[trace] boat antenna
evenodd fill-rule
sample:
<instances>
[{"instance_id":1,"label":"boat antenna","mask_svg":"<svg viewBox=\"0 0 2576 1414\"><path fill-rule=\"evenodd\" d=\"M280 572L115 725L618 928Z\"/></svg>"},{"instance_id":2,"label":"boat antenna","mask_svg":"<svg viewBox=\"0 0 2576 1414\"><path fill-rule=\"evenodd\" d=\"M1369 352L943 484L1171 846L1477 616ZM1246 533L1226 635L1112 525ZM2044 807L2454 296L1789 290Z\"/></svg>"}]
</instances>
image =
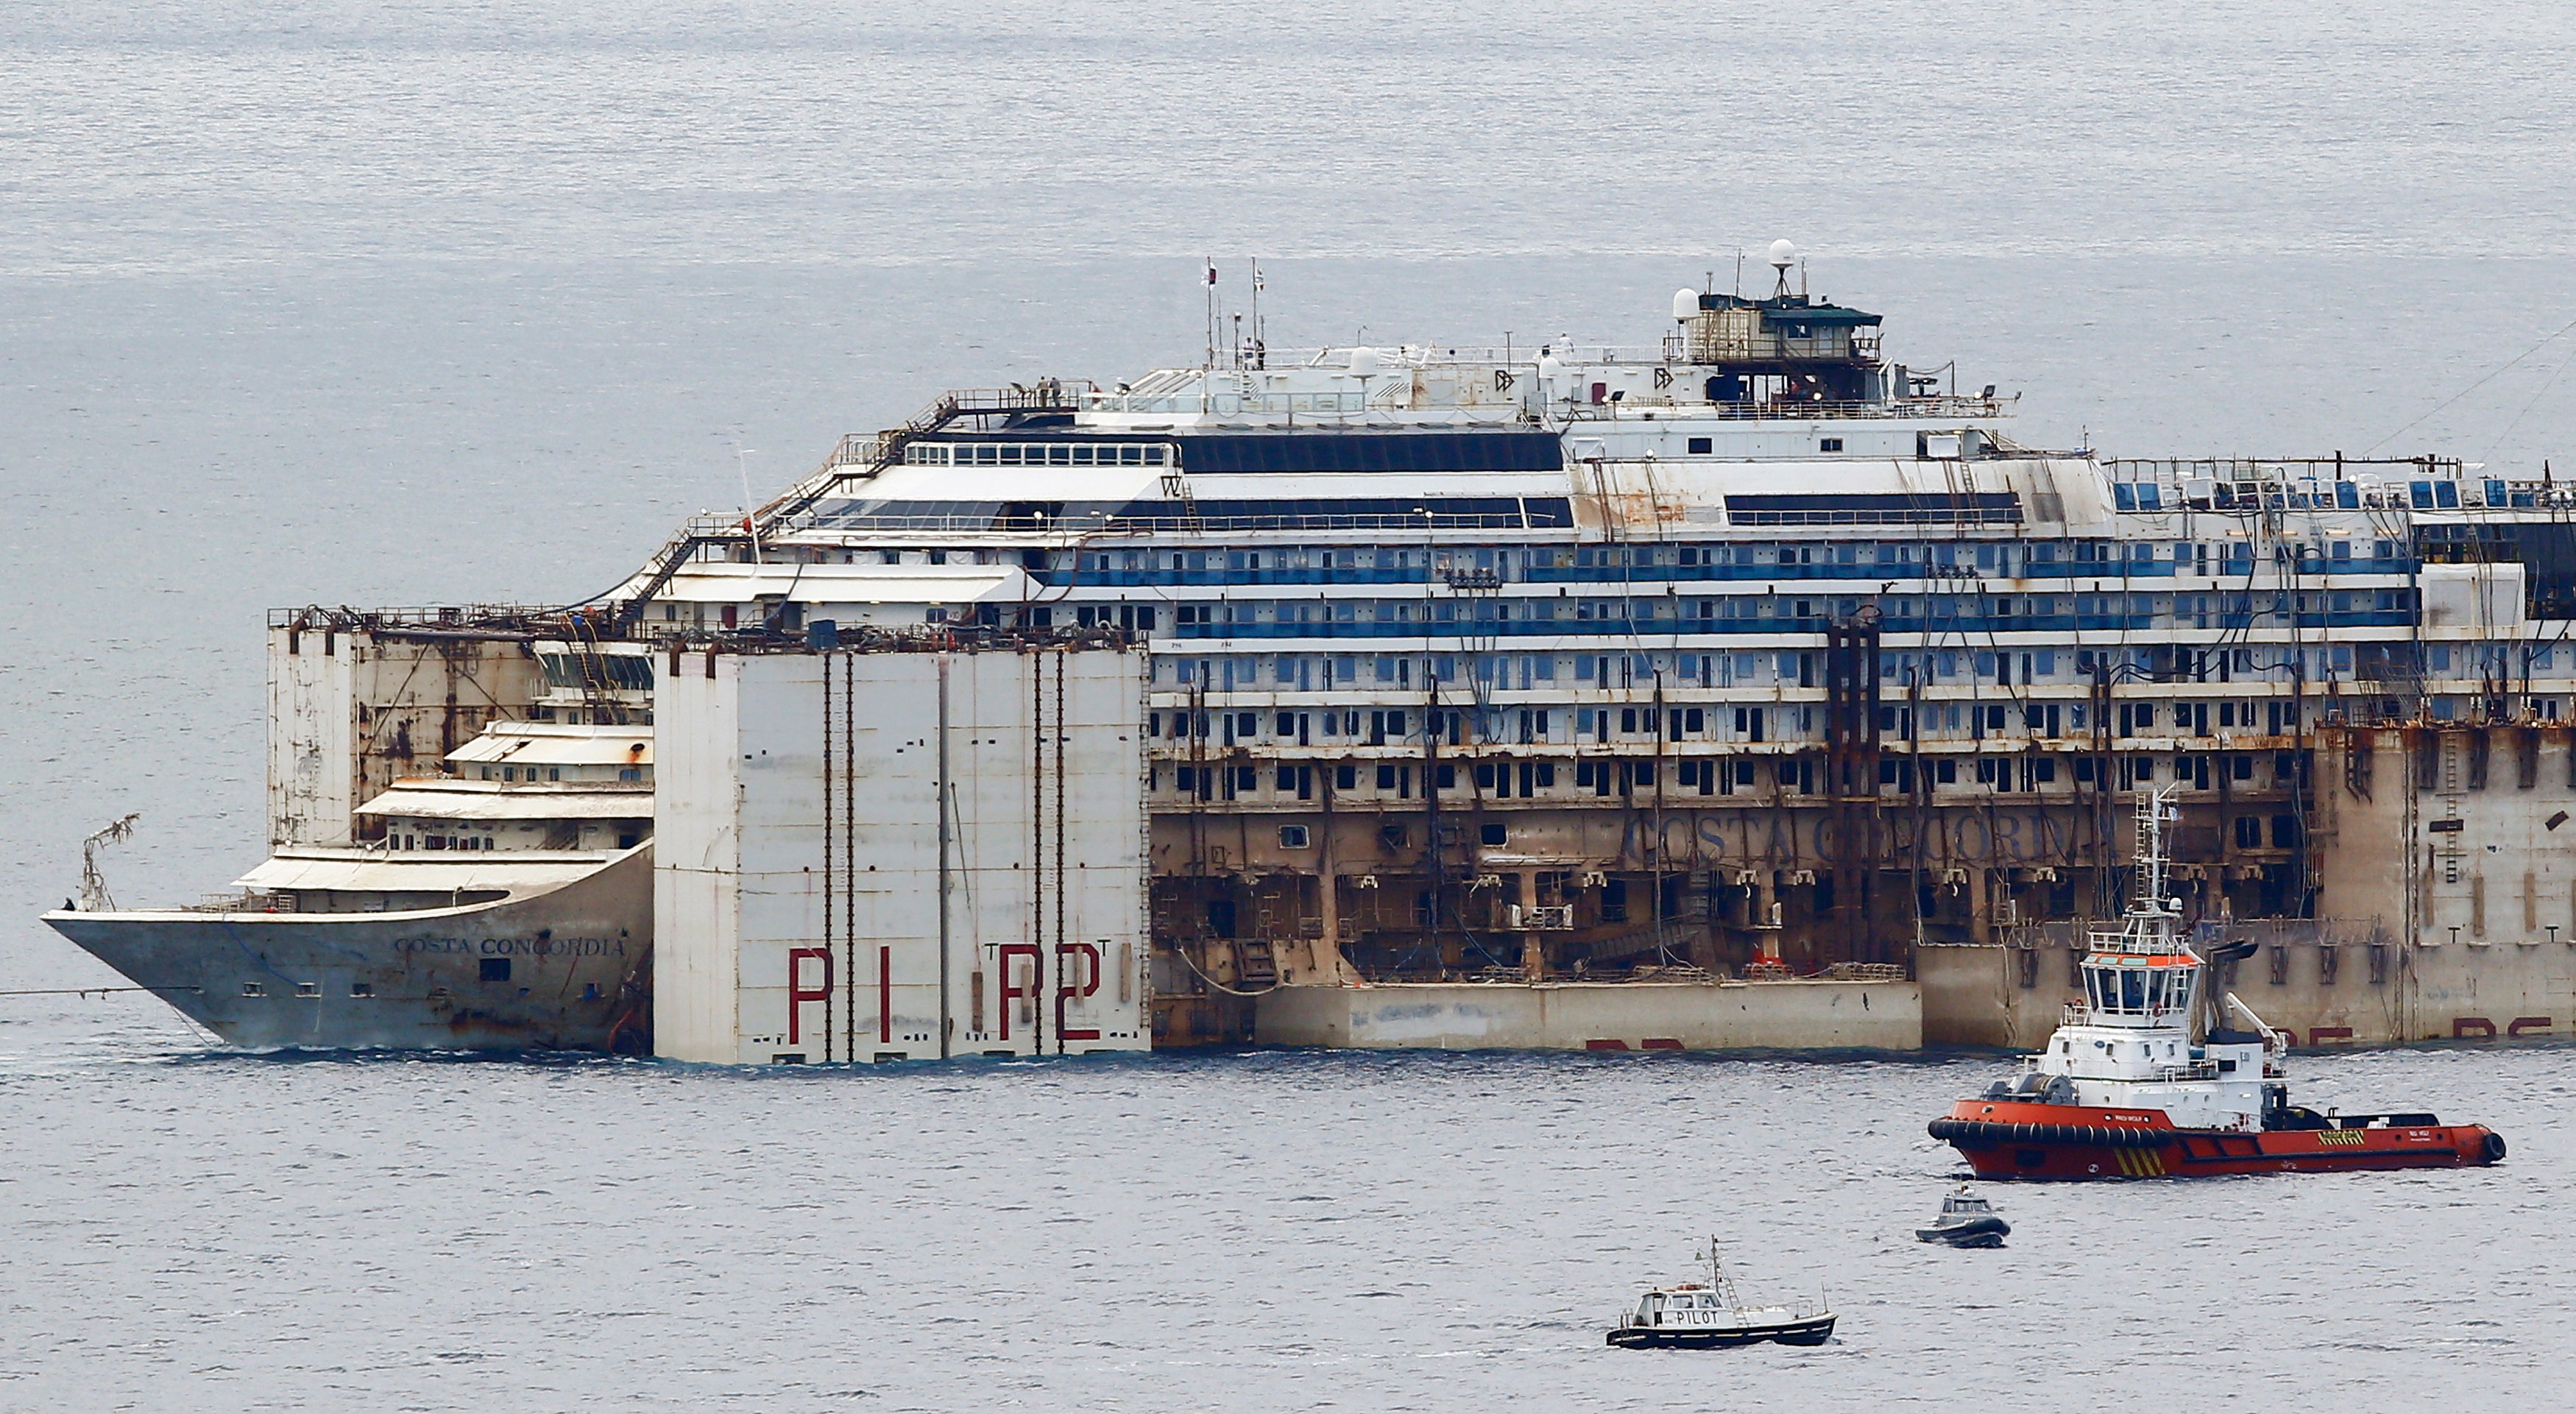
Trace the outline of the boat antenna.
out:
<instances>
[{"instance_id":1,"label":"boat antenna","mask_svg":"<svg viewBox=\"0 0 2576 1414\"><path fill-rule=\"evenodd\" d=\"M2134 873L2136 888L2124 916L2129 922L2119 933L2094 935L2095 948L2123 946L2141 926L2163 926L2179 916L2167 895L2169 862L2164 854L2163 827L2167 821L2178 818L2179 810L2170 804L2171 787L2138 793L2134 818Z\"/></svg>"},{"instance_id":2,"label":"boat antenna","mask_svg":"<svg viewBox=\"0 0 2576 1414\"><path fill-rule=\"evenodd\" d=\"M1708 1238L1706 1257L1710 1270L1710 1287L1730 1309L1743 1305L1723 1272L1717 1236L1712 1233Z\"/></svg>"},{"instance_id":3,"label":"boat antenna","mask_svg":"<svg viewBox=\"0 0 2576 1414\"><path fill-rule=\"evenodd\" d=\"M1218 270L1213 258L1203 258L1206 311L1206 347L1204 367L1212 370L1215 365L1215 342L1218 327L1217 298Z\"/></svg>"},{"instance_id":4,"label":"boat antenna","mask_svg":"<svg viewBox=\"0 0 2576 1414\"><path fill-rule=\"evenodd\" d=\"M744 514L743 527L751 542L755 567L759 565L762 558L748 479L747 458L754 449L746 449L737 447L738 472L742 485Z\"/></svg>"},{"instance_id":5,"label":"boat antenna","mask_svg":"<svg viewBox=\"0 0 2576 1414\"><path fill-rule=\"evenodd\" d=\"M83 843L83 870L80 888L80 912L104 912L113 910L114 905L98 862L98 856L103 847L128 839L140 812L133 812L88 836Z\"/></svg>"},{"instance_id":6,"label":"boat antenna","mask_svg":"<svg viewBox=\"0 0 2576 1414\"><path fill-rule=\"evenodd\" d=\"M1252 331L1255 368L1266 368L1266 334L1260 310L1260 298L1266 283L1256 257L1250 261L1251 278Z\"/></svg>"}]
</instances>

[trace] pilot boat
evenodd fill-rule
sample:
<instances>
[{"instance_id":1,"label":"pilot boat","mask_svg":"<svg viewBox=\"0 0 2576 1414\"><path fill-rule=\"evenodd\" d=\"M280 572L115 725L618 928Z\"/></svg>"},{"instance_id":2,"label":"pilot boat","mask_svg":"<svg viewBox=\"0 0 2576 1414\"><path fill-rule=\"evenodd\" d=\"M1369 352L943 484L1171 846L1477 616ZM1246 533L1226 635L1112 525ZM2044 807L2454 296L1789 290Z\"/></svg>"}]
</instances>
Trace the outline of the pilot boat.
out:
<instances>
[{"instance_id":1,"label":"pilot boat","mask_svg":"<svg viewBox=\"0 0 2576 1414\"><path fill-rule=\"evenodd\" d=\"M1980 1179L2062 1180L2447 1167L2494 1164L2507 1152L2503 1138L2481 1124L2446 1124L2430 1113L2321 1114L2289 1104L2285 1059L2290 1042L2231 992L2215 1003L2207 1001L2206 963L2183 939L2179 900L2167 897L2163 828L2177 816L2169 787L2141 800L2138 815L2139 889L2118 930L2093 933L2081 966L2084 1000L2069 1005L2045 1052L2023 1058L2020 1073L1930 1123L1930 1136L1955 1146ZM2221 963L2252 953L2252 943L2236 943L2212 950Z\"/></svg>"},{"instance_id":2,"label":"pilot boat","mask_svg":"<svg viewBox=\"0 0 2576 1414\"><path fill-rule=\"evenodd\" d=\"M2011 1227L1993 1208L1987 1199L1971 1194L1963 1183L1956 1192L1945 1198L1940 1213L1931 1226L1915 1230L1920 1241L1958 1248L2000 1248Z\"/></svg>"},{"instance_id":3,"label":"pilot boat","mask_svg":"<svg viewBox=\"0 0 2576 1414\"><path fill-rule=\"evenodd\" d=\"M1688 1282L1648 1290L1605 1338L1614 1347L1706 1349L1743 1346L1767 1342L1799 1346L1823 1345L1832 1335L1837 1316L1820 1306L1746 1305L1722 1267L1713 1236L1705 1255L1710 1273L1706 1282Z\"/></svg>"}]
</instances>

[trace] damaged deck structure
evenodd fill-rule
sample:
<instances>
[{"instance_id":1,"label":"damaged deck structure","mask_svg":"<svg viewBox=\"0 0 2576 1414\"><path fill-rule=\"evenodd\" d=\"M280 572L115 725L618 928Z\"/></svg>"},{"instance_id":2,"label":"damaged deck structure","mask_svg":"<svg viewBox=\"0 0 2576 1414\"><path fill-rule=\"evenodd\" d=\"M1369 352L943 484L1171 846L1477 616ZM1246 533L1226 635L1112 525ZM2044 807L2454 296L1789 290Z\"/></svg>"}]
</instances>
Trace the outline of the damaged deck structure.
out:
<instances>
[{"instance_id":1,"label":"damaged deck structure","mask_svg":"<svg viewBox=\"0 0 2576 1414\"><path fill-rule=\"evenodd\" d=\"M922 633L968 655L1069 634L1128 668L1144 949L1135 971L1155 1042L1668 1048L2016 1043L2064 984L2048 930L2121 913L2136 792L2171 785L2182 816L2168 839L2185 917L2277 939L2286 996L2265 1014L2323 1040L2576 1031L2557 988L2576 946L2576 874L2558 863L2576 783L2565 723L2576 716L2576 499L2543 469L2506 476L2437 457L2135 461L2019 445L2006 432L2014 400L1888 358L1878 315L1810 296L1783 254L1772 293L1678 291L1660 340L1271 351L1254 323L1236 349L1108 387L1056 381L945 395L900 428L842 440L812 473L750 517L693 521L599 606L536 621L469 611L400 627L361 667L338 665L356 621L306 613L279 626L271 803L279 840L366 840L360 805L403 771L402 752L451 754L492 722L569 711L617 672L646 697L739 669L758 676ZM689 1023L707 1058L821 1057L791 1015L823 981L780 959L771 1003ZM947 1031L902 1045L851 1020L864 947L833 971L836 1059L969 1050L951 977ZM758 946L835 949L818 914ZM869 680L888 713L919 707L920 690ZM666 783L677 758L666 715L654 751ZM780 747L736 733L727 758ZM677 906L665 849L656 907Z\"/></svg>"},{"instance_id":2,"label":"damaged deck structure","mask_svg":"<svg viewBox=\"0 0 2576 1414\"><path fill-rule=\"evenodd\" d=\"M1348 348L1281 357L1253 340L1207 367L1160 371L1111 389L1056 383L945 397L903 428L844 444L760 519L760 582L728 620L793 625L829 612L828 573L1009 572L1018 593L924 611L959 623L1112 626L1151 645L1147 723L1157 1035L1170 1040L1346 1040L1371 1007L1341 992L1510 987L1628 987L1636 1016L1496 1029L1512 1043L1640 1047L1677 1038L1666 990L1790 978L1897 988L1893 1006L1939 1038L1968 1023L1924 1015L1912 981L1926 948L2000 949L2034 923L2117 915L2134 790L2179 784L2176 878L2192 917L2215 920L2366 916L2407 948L2445 943L2434 895L2387 888L2384 861L2443 849L2417 808L2387 809L2386 740L2555 734L2576 684L2554 623L2576 608L2568 493L2439 459L2122 461L2017 446L1994 388L1963 395L1882 356L1879 316L1792 292L1786 267L1770 297L1684 290L1660 345ZM674 564L754 557L749 537L680 539L634 592ZM714 628L704 609L638 601L637 630ZM2576 909L2569 885L2539 868L2546 912ZM1941 1005L1995 1013L2007 999L1949 989Z\"/></svg>"}]
</instances>

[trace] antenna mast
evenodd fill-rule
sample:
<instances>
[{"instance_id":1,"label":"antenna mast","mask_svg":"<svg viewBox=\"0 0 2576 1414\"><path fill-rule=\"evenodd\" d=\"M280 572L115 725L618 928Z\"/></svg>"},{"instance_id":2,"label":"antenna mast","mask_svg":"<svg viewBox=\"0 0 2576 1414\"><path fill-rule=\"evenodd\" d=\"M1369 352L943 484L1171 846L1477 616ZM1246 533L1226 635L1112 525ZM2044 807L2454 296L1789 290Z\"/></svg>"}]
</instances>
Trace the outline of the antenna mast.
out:
<instances>
[{"instance_id":1,"label":"antenna mast","mask_svg":"<svg viewBox=\"0 0 2576 1414\"><path fill-rule=\"evenodd\" d=\"M2170 804L2170 796L2175 787L2166 786L2140 798L2137 813L2137 847L2142 897L2135 903L2142 911L2163 914L2168 908L2167 883L2168 861L2164 853L2163 830L2165 823L2179 818L2179 811Z\"/></svg>"},{"instance_id":2,"label":"antenna mast","mask_svg":"<svg viewBox=\"0 0 2576 1414\"><path fill-rule=\"evenodd\" d=\"M1203 367L1212 371L1215 366L1215 341L1218 329L1217 298L1218 270L1213 259L1204 259L1204 277L1206 308L1206 347Z\"/></svg>"},{"instance_id":3,"label":"antenna mast","mask_svg":"<svg viewBox=\"0 0 2576 1414\"><path fill-rule=\"evenodd\" d=\"M744 513L743 526L752 546L754 566L759 565L763 559L756 526L755 509L748 480L747 459L754 449L745 449L737 447L738 473L742 488Z\"/></svg>"},{"instance_id":4,"label":"antenna mast","mask_svg":"<svg viewBox=\"0 0 2576 1414\"><path fill-rule=\"evenodd\" d=\"M1253 335L1253 368L1266 368L1266 330L1260 308L1260 299L1266 283L1256 258L1251 259L1251 300Z\"/></svg>"}]
</instances>

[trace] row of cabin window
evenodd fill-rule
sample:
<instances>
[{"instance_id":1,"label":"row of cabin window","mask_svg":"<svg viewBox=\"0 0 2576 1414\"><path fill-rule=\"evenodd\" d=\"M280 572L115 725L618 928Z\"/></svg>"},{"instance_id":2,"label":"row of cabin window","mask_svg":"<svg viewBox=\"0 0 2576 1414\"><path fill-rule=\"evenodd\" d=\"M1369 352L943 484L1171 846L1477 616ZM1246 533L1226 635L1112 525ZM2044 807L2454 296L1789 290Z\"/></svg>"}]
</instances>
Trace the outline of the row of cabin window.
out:
<instances>
[{"instance_id":1,"label":"row of cabin window","mask_svg":"<svg viewBox=\"0 0 2576 1414\"><path fill-rule=\"evenodd\" d=\"M1148 738L1216 738L1228 745L1264 740L1302 744L1334 739L1401 744L1422 729L1456 744L1516 740L1522 743L1651 739L1698 740L1717 734L1742 742L1805 739L1815 730L1813 706L1623 707L1441 709L1430 714L1401 709L1295 711L1149 712ZM2019 728L2031 736L2051 738L2087 732L2087 704L1936 704L1879 707L1876 722L1883 739L1908 741L1943 735L1981 739ZM2214 731L2257 729L2257 704L2233 700L2219 703L2119 703L2117 738L2151 736L2162 722L2176 735L2209 736ZM2299 730L2297 703L2261 703L2261 730L2274 736ZM2236 776L2251 778L2249 765Z\"/></svg>"},{"instance_id":2,"label":"row of cabin window","mask_svg":"<svg viewBox=\"0 0 2576 1414\"><path fill-rule=\"evenodd\" d=\"M1802 735L1813 730L1813 707L1669 708L1637 707L1586 709L1329 709L1318 711L1149 711L1145 734L1152 739L1206 738L1227 745L1265 740L1280 744L1338 740L1372 745L1407 744L1427 734L1454 745L1515 741L1523 743L1652 739L1667 734L1672 741L1697 739L1730 720L1740 739L1767 740L1775 722Z\"/></svg>"},{"instance_id":3,"label":"row of cabin window","mask_svg":"<svg viewBox=\"0 0 2576 1414\"><path fill-rule=\"evenodd\" d=\"M2193 567L2193 573L2228 573L2228 564L2250 565L2254 557L2250 542L2121 542L2093 540L1956 543L1911 540L1889 541L1668 543L1631 546L1532 546L1450 550L1420 547L1287 547L1228 550L1106 550L1073 552L1072 569L1090 573L1428 570L1434 567L1488 570L1507 580L1534 570L1816 566L1943 567L2009 577L2019 568L2063 565L2078 573L2114 571L2079 567L2156 563ZM2344 538L2284 547L2288 560L2391 561L2405 559L2403 543L2379 539L2360 549ZM1062 567L1064 551L1029 568Z\"/></svg>"},{"instance_id":4,"label":"row of cabin window","mask_svg":"<svg viewBox=\"0 0 2576 1414\"><path fill-rule=\"evenodd\" d=\"M1153 788L1186 797L1230 800L1259 794L1267 782L1276 797L1312 800L1327 783L1335 794L1357 793L1367 780L1379 794L1401 799L1414 799L1418 780L1430 780L1439 792L1459 791L1469 781L1480 795L1496 799L1524 798L1555 789L1558 775L1556 762L1510 762L1442 763L1434 767L1393 763L1364 767L1358 765L1196 766L1155 767ZM1606 767L1611 763L1579 763L1576 773L1580 787L1590 788L1596 764ZM1652 786L1654 762L1620 763L1634 768L1643 784ZM1502 844L1502 825L1488 825L1486 844Z\"/></svg>"},{"instance_id":5,"label":"row of cabin window","mask_svg":"<svg viewBox=\"0 0 2576 1414\"><path fill-rule=\"evenodd\" d=\"M993 466L1041 465L1064 466L1100 465L1165 466L1170 454L1168 444L1124 444L1061 442L1029 444L989 443L929 444L916 442L905 447L905 462L915 465Z\"/></svg>"},{"instance_id":6,"label":"row of cabin window","mask_svg":"<svg viewBox=\"0 0 2576 1414\"><path fill-rule=\"evenodd\" d=\"M1673 787L1679 794L1724 795L1775 783L1784 792L1812 794L1818 790L1817 761L1811 756L1758 759L1742 758L1686 759L1663 764L1650 760L1586 760L1574 762L1568 775L1574 792L1604 796L1654 790L1662 764L1671 766ZM1310 801L1325 781L1336 794L1357 792L1367 780L1378 793L1410 800L1416 791L1416 766L1407 763L1252 766L1173 766L1168 779L1155 767L1157 784L1183 796L1230 799L1259 793L1266 778L1275 794ZM1997 791L2035 792L2060 780L2060 762L2050 757L1977 757L1964 762L1954 758L1880 760L1879 785L1905 793L1916 789L1918 767L1927 786L1957 786L1966 781ZM1470 780L1479 796L1496 799L1526 798L1557 788L1559 763L1544 761L1489 761L1423 766L1440 791L1454 791ZM2161 768L2161 774L2186 787L2210 788L2212 777L2208 757L2176 757ZM2160 774L2156 757L2119 757L2121 785L2152 784ZM2265 819L2248 814L2234 821L2237 846L2254 849L2265 845ZM2294 848L2299 837L2295 816L2281 814L2270 819L2272 847ZM2097 758L2080 756L2067 763L2072 781L2086 785L2096 778Z\"/></svg>"},{"instance_id":7,"label":"row of cabin window","mask_svg":"<svg viewBox=\"0 0 2576 1414\"><path fill-rule=\"evenodd\" d=\"M2244 648L2139 647L2119 650L1891 651L1880 655L1880 680L1907 687L1989 681L2003 687L2088 683L2102 668L2132 668L2162 682L2267 683L2419 676L2497 678L2576 673L2576 650L2561 656L2552 643L2382 644ZM1452 683L1469 674L1473 681L1509 690L1562 681L1611 689L1663 684L1676 687L1821 686L1826 655L1810 650L1635 654L1275 654L1205 657L1162 654L1153 665L1157 683L1222 690L1325 690L1344 685L1411 688L1418 682ZM2241 729L2252 720L2243 714L2222 724Z\"/></svg>"},{"instance_id":8,"label":"row of cabin window","mask_svg":"<svg viewBox=\"0 0 2576 1414\"><path fill-rule=\"evenodd\" d=\"M2554 645L2513 643L2471 645L2351 644L2218 648L2160 645L2112 650L1889 650L1880 654L1880 680L1904 686L1990 681L2000 684L2087 683L2105 667L2132 667L2159 681L2278 683L2299 680L2459 675L2500 678L2576 671L2576 652L2562 665ZM1505 686L1567 679L1625 686L1662 679L1671 686L1732 686L1753 683L1819 686L1825 661L1820 652L1777 650L1638 654L1268 654L1200 658L1166 654L1155 663L1157 681L1238 688L1270 684L1302 690L1360 681L1411 687L1418 673L1440 682L1456 681L1464 671L1480 682ZM1208 622L1213 606L1180 606L1174 615L1183 624Z\"/></svg>"},{"instance_id":9,"label":"row of cabin window","mask_svg":"<svg viewBox=\"0 0 2576 1414\"><path fill-rule=\"evenodd\" d=\"M1252 624L1601 623L1805 620L1857 613L1863 600L1772 594L1706 598L1654 595L1569 598L1459 598L1232 600L1177 607L1174 620L1180 627ZM2248 620L2304 615L2387 614L2409 612L2414 599L2409 589L2284 592L1878 596L1871 599L1885 621L1986 621L1998 624L2059 618L2070 612L2081 618L2123 618L2205 626L2205 619Z\"/></svg>"},{"instance_id":10,"label":"row of cabin window","mask_svg":"<svg viewBox=\"0 0 2576 1414\"><path fill-rule=\"evenodd\" d=\"M1785 793L1814 794L1818 789L1817 760L1805 756L1769 759L1723 758L1673 761L1577 760L1568 774L1574 795L1602 797L1655 790L1662 763L1671 765L1672 794L1719 796L1775 785ZM1417 767L1408 763L1381 763L1371 766L1352 764L1253 766L1174 766L1169 776L1155 767L1156 787L1186 797L1229 800L1259 794L1266 781L1277 797L1311 801L1325 781L1337 795L1358 792L1369 781L1380 795L1414 799ZM2060 781L2060 762L2050 757L1979 757L1964 762L1954 758L1880 760L1878 784L1902 794L1923 788L1973 786L1995 791L2033 793ZM1447 763L1422 768L1441 792L1456 791L1469 780L1480 797L1501 800L1530 797L1557 789L1558 763L1542 761ZM2210 789L2213 781L2209 757L2175 757L2159 768L2156 757L2117 757L2120 787L2151 784L2161 775L2187 788ZM2245 814L2233 822L2234 844L2247 850L2266 846L2266 817ZM2280 814L2268 817L2270 847L2296 848L2302 836L2295 815ZM2067 763L2073 783L2086 786L2096 779L2098 759L2085 755ZM2250 778L2250 758L2233 762Z\"/></svg>"},{"instance_id":11,"label":"row of cabin window","mask_svg":"<svg viewBox=\"0 0 2576 1414\"><path fill-rule=\"evenodd\" d=\"M946 564L1012 564L1034 572L1149 574L1263 573L1275 571L1431 572L1465 570L1489 571L1505 582L1537 572L1600 570L1624 571L1732 566L1762 568L1849 566L1858 569L1933 567L2011 578L2020 570L2064 565L2069 573L2115 573L2106 566L2156 563L2194 574L2241 574L2254 558L2246 542L2022 541L1952 544L1905 540L1780 543L1719 542L1620 546L1544 546L1459 549L1412 547L1275 547L1216 550L879 549L867 551L798 547L771 551L772 561L786 564L806 555L815 563ZM2336 540L2319 545L2279 546L2289 561L2392 562L2406 559L2401 542L2376 540L2364 557L2350 541ZM2390 573L2400 567L2379 562L2363 572Z\"/></svg>"},{"instance_id":12,"label":"row of cabin window","mask_svg":"<svg viewBox=\"0 0 2576 1414\"><path fill-rule=\"evenodd\" d=\"M1463 673L1484 684L1525 690L1542 683L1598 684L1603 689L1653 685L1659 679L1672 686L1733 686L1754 683L1816 685L1824 656L1819 653L1691 653L1623 654L1614 655L1476 654L1393 655L1295 654L1201 658L1167 655L1157 658L1153 674L1159 683L1228 691L1264 688L1309 691L1364 683L1380 687L1411 688L1416 682L1456 683Z\"/></svg>"},{"instance_id":13,"label":"row of cabin window","mask_svg":"<svg viewBox=\"0 0 2576 1414\"><path fill-rule=\"evenodd\" d=\"M505 765L498 768L497 779L506 782L523 781L533 783L540 780L539 767L533 765L522 767ZM621 767L615 769L615 779L620 782L640 782L643 778L642 767ZM543 780L547 782L560 782L564 779L562 766L543 767ZM485 765L480 768L480 778L487 781L496 779L494 766ZM576 782L584 778L577 773L581 768L576 768Z\"/></svg>"},{"instance_id":14,"label":"row of cabin window","mask_svg":"<svg viewBox=\"0 0 2576 1414\"><path fill-rule=\"evenodd\" d=\"M2402 488L2367 488L2350 480L2299 489L2275 483L2245 484L2215 481L2210 502L2219 507L2358 510L2363 508L2458 509L2464 504L2463 483L2447 479L2411 480ZM2142 482L2113 484L2115 508L2122 511L2153 511L2182 509L2181 492ZM2465 504L2493 508L2538 506L2543 493L2530 489L2514 491L2503 478L2485 478L2468 485Z\"/></svg>"},{"instance_id":15,"label":"row of cabin window","mask_svg":"<svg viewBox=\"0 0 2576 1414\"><path fill-rule=\"evenodd\" d=\"M1503 743L1529 744L1653 740L1758 742L1813 739L1816 711L1812 706L1628 708L1367 709L1329 709L1318 711L1149 711L1145 730L1148 739L1208 739L1227 746L1259 742L1305 745L1331 740L1377 746L1410 744L1427 734L1454 746ZM2040 704L2015 708L1986 704L1928 704L1921 707L1880 707L1877 722L1883 740L1980 739L2007 734L2013 723L2042 740L2086 731L2084 704ZM2121 704L2120 739L2152 734L2157 716L2152 704ZM2179 734L2210 735L2209 703L2173 705L2174 730ZM2220 771L2230 780L2253 781L2255 757L2242 753L2220 756ZM2221 728L2241 719L2252 729L2252 704L2219 703ZM2287 704L2268 704L2271 735L2295 731ZM2278 753L2274 768L2276 784L2289 785L2298 769L2296 753ZM2055 770L2042 757L2034 769ZM2151 780L2153 766L2136 768ZM2183 771L2208 776L2204 766Z\"/></svg>"}]
</instances>

